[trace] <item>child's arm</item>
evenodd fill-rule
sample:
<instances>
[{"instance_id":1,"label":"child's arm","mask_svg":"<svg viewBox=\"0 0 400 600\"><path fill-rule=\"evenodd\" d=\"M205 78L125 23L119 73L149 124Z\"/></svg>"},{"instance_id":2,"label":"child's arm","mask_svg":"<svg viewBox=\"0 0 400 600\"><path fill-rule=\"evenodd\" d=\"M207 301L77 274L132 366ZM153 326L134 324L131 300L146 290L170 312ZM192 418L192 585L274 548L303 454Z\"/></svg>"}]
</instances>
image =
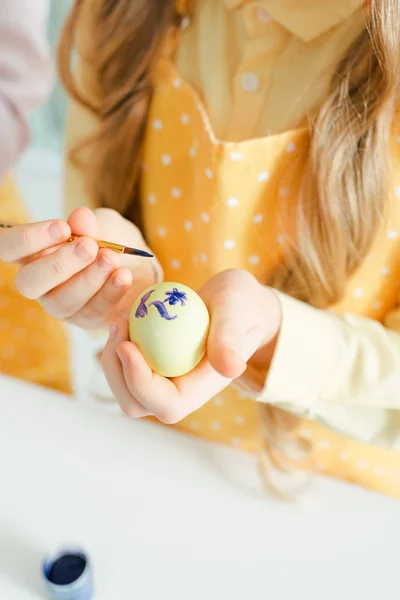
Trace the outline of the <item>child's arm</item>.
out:
<instances>
[{"instance_id":1,"label":"child's arm","mask_svg":"<svg viewBox=\"0 0 400 600\"><path fill-rule=\"evenodd\" d=\"M12 0L0 2L0 130L1 134L0 155L0 176L4 175L15 163L29 141L29 130L28 117L31 111L42 104L49 93L52 80L51 61L46 44L45 27L47 12L47 2L43 0Z\"/></svg>"},{"instance_id":2,"label":"child's arm","mask_svg":"<svg viewBox=\"0 0 400 600\"><path fill-rule=\"evenodd\" d=\"M259 385L257 397L259 401L279 406L300 416L318 421L337 431L366 442L393 445L400 435L400 334L393 330L397 328L400 333L400 310L392 311L382 324L371 319L347 314L340 316L328 311L318 310L278 292L282 310L282 321L271 363L268 356L264 361L262 351L252 359L250 367L241 381L254 390Z\"/></svg>"},{"instance_id":3,"label":"child's arm","mask_svg":"<svg viewBox=\"0 0 400 600\"><path fill-rule=\"evenodd\" d=\"M200 292L210 312L211 326L206 359L190 373L171 381L152 373L136 347L128 342L127 323L119 319L102 356L103 368L111 389L125 411L132 417L140 417L150 413L166 423L175 423L196 410L236 379L246 383L252 392L250 396L266 403L278 405L295 414L317 421L348 436L393 447L400 435L400 335L369 319L350 316L338 316L322 310L317 310L262 285L246 272L234 270L224 272L212 278Z\"/></svg>"}]
</instances>

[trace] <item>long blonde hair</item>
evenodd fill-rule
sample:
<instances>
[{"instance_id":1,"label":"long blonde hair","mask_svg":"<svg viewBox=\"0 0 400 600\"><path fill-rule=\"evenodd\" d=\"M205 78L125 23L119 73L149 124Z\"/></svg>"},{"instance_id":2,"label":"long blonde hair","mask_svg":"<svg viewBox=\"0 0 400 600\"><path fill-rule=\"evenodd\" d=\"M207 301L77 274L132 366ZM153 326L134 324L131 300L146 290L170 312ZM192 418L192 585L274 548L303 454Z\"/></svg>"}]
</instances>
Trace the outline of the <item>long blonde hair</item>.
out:
<instances>
[{"instance_id":1,"label":"long blonde hair","mask_svg":"<svg viewBox=\"0 0 400 600\"><path fill-rule=\"evenodd\" d=\"M295 241L285 261L266 283L316 307L323 308L338 302L343 296L346 283L368 253L387 210L391 195L389 147L389 134L397 102L400 73L400 0L370 0L366 13L366 27L340 58L327 95L310 125L310 146L297 208ZM90 195L98 205L115 209L140 225L141 221L139 191L141 152L148 111L152 96L154 69L160 52L168 37L178 32L183 19L194 9L195 0L181 0L181 11L174 0L76 0L66 22L59 48L59 71L65 87L71 96L94 115L98 124L95 136L76 149L72 159L79 165L79 150L90 150L84 169L85 184ZM275 465L275 451L296 425L297 419L276 408L264 406L261 415L267 453ZM77 82L71 67L73 51L76 43L90 83L90 98ZM79 24L85 18L85 30L85 39L79 39Z\"/></svg>"}]
</instances>

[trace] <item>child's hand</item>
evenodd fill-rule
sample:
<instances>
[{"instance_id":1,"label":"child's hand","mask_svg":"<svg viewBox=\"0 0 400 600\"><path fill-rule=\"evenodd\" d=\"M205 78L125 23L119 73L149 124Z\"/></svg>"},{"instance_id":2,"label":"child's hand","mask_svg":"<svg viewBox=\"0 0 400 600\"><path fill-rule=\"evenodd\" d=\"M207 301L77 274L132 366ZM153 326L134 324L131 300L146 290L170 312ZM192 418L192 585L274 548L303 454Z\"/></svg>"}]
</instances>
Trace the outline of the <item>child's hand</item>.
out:
<instances>
[{"instance_id":1,"label":"child's hand","mask_svg":"<svg viewBox=\"0 0 400 600\"><path fill-rule=\"evenodd\" d=\"M260 349L268 346L276 336L280 328L281 318L280 303L275 293L258 283L254 277L245 271L233 270L221 273L210 280L200 293L208 308L211 316L211 324L206 357L190 374L170 380L153 373L136 346L128 340L128 322L122 318L111 324L109 339L102 355L103 369L110 387L125 413L134 418L153 415L166 424L176 423L199 408L221 391L234 379L240 377L246 368L246 362Z\"/></svg>"},{"instance_id":2,"label":"child's hand","mask_svg":"<svg viewBox=\"0 0 400 600\"><path fill-rule=\"evenodd\" d=\"M67 221L55 220L16 226L0 234L0 260L22 265L16 277L16 285L20 293L27 298L38 300L49 314L85 328L95 328L104 326L121 311L128 310L134 299L141 291L155 281L155 273L148 259L131 256L122 256L109 249L99 249L94 239L102 239L148 250L139 230L113 210L101 209L93 212L84 207L74 211ZM72 233L85 236L66 244Z\"/></svg>"}]
</instances>

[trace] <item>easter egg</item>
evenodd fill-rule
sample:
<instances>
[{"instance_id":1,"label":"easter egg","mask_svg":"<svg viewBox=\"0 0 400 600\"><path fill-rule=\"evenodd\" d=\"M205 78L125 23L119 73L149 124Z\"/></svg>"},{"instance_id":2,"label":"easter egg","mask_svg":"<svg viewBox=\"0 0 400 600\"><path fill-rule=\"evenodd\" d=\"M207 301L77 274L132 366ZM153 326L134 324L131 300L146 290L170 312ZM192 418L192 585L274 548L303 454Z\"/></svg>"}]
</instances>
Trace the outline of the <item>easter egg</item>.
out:
<instances>
[{"instance_id":1,"label":"easter egg","mask_svg":"<svg viewBox=\"0 0 400 600\"><path fill-rule=\"evenodd\" d=\"M201 360L205 354L210 322L209 314L205 304L198 294L188 287L182 284L173 282L164 282L152 286L143 291L136 300L131 309L129 320L129 333L131 341L137 345L152 370L160 375L170 378L183 375L191 371Z\"/></svg>"}]
</instances>

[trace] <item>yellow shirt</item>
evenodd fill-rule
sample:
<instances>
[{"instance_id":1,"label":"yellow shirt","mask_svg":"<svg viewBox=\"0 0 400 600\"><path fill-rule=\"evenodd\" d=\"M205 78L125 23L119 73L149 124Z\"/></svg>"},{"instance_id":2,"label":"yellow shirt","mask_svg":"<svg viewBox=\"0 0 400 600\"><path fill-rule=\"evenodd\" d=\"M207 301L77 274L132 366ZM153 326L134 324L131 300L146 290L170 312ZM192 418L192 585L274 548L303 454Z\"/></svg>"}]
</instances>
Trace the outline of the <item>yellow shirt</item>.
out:
<instances>
[{"instance_id":1,"label":"yellow shirt","mask_svg":"<svg viewBox=\"0 0 400 600\"><path fill-rule=\"evenodd\" d=\"M182 34L175 62L180 74L200 92L217 139L232 141L240 141L283 132L300 125L305 116L316 110L325 94L338 61L338 57L363 29L365 17L361 8L362 0L200 0L194 21Z\"/></svg>"},{"instance_id":2,"label":"yellow shirt","mask_svg":"<svg viewBox=\"0 0 400 600\"><path fill-rule=\"evenodd\" d=\"M308 130L302 126L305 116L318 107L339 56L363 28L361 1L318 2L314 0L265 0L261 1L201 0L192 25L182 34L175 64L162 64L148 123L143 178L143 209L147 236L164 269L166 278L197 287L216 272L234 266L248 269L260 279L279 261L286 236L278 227L279 196L294 196L307 150ZM283 324L271 369L257 400L278 405L321 425L304 422L298 434L315 440L316 469L395 494L400 494L400 453L368 448L327 432L326 428L362 441L394 447L399 440L400 335L382 327L381 321L394 328L397 322L400 217L396 206L370 255L349 284L344 302L337 309L340 314L314 309L281 293ZM248 394L229 389L179 426L185 430L253 450L258 448L255 403L246 401ZM84 195L81 177L70 167L67 172L67 212L81 203L92 204ZM93 125L82 110L72 104L69 115L68 138L71 144ZM395 129L391 141L394 161L400 161L400 152ZM382 469L390 472L390 483L380 488L375 479L382 476ZM295 164L293 177L281 179L286 167ZM366 455L370 461L370 470L366 470Z\"/></svg>"}]
</instances>

